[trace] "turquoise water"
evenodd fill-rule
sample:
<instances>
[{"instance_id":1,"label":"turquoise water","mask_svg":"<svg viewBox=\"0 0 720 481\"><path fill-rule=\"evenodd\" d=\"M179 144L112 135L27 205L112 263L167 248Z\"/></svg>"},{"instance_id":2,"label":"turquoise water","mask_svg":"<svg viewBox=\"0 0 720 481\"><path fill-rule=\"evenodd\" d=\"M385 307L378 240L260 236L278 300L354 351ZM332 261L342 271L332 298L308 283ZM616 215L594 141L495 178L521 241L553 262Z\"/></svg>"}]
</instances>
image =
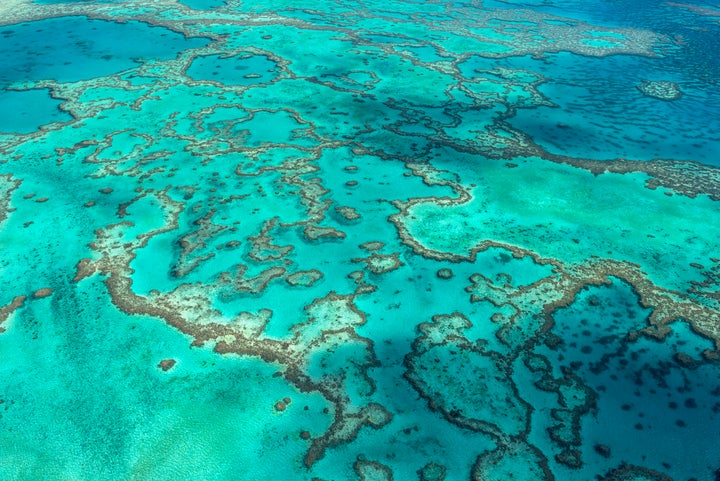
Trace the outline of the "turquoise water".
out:
<instances>
[{"instance_id":1,"label":"turquoise water","mask_svg":"<svg viewBox=\"0 0 720 481\"><path fill-rule=\"evenodd\" d=\"M245 52L231 57L216 55L204 57L197 57L187 71L188 76L196 80L220 81L224 84L233 85L249 85L269 82L275 78L277 64L264 55L254 55L250 52Z\"/></svg>"},{"instance_id":2,"label":"turquoise water","mask_svg":"<svg viewBox=\"0 0 720 481\"><path fill-rule=\"evenodd\" d=\"M717 91L719 7L661 2L407 2L246 2L195 0L146 2L22 1L11 9L0 7L0 374L0 480L393 480L717 480L720 465L720 235L715 220L720 212L720 96Z\"/></svg>"},{"instance_id":3,"label":"turquoise water","mask_svg":"<svg viewBox=\"0 0 720 481\"><path fill-rule=\"evenodd\" d=\"M181 2L191 8L198 10L210 10L224 5L226 0L184 0Z\"/></svg>"}]
</instances>

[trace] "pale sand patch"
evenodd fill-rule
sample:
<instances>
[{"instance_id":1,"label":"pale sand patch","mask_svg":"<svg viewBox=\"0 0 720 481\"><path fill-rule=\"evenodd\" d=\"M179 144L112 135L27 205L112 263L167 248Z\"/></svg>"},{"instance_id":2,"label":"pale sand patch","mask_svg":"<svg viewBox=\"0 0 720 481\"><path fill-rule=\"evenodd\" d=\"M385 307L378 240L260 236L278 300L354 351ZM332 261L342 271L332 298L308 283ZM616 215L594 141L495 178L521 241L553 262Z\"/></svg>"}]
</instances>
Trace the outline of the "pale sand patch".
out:
<instances>
[{"instance_id":1,"label":"pale sand patch","mask_svg":"<svg viewBox=\"0 0 720 481\"><path fill-rule=\"evenodd\" d=\"M8 18L13 16L12 14L16 12L20 8L27 5L31 4L31 0L0 0L0 22L2 22Z\"/></svg>"}]
</instances>

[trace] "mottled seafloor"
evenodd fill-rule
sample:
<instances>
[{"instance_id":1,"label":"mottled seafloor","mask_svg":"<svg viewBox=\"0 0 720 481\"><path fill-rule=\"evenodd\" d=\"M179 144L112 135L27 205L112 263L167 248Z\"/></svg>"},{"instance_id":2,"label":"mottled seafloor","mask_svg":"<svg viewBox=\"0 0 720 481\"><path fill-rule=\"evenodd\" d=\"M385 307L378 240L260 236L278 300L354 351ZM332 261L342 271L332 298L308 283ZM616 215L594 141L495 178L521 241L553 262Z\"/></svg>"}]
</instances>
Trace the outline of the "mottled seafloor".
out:
<instances>
[{"instance_id":1,"label":"mottled seafloor","mask_svg":"<svg viewBox=\"0 0 720 481\"><path fill-rule=\"evenodd\" d=\"M720 478L720 7L660 0L317 1L163 0L110 1L2 0L0 4L0 480L99 481L367 480L580 481L715 481Z\"/></svg>"}]
</instances>

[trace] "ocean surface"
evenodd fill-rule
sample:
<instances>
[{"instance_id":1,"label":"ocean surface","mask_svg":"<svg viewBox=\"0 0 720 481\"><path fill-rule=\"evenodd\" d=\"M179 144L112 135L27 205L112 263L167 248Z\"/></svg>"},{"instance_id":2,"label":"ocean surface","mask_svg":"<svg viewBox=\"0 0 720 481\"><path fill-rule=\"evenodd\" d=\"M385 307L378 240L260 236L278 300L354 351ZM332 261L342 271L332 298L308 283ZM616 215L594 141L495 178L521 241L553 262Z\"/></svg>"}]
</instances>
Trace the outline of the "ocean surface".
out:
<instances>
[{"instance_id":1,"label":"ocean surface","mask_svg":"<svg viewBox=\"0 0 720 481\"><path fill-rule=\"evenodd\" d=\"M271 480L362 481L718 481L720 475L720 6L715 2L648 0L326 1L194 0L0 0L0 481L246 481Z\"/></svg>"}]
</instances>

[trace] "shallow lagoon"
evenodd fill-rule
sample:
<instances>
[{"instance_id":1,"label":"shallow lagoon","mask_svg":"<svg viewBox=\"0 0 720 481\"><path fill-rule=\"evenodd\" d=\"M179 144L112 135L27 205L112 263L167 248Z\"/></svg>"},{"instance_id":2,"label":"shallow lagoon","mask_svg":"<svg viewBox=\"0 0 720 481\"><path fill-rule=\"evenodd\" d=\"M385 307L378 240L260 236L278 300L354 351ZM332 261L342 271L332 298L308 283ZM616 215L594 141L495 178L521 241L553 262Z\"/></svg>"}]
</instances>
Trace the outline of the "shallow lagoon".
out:
<instances>
[{"instance_id":1,"label":"shallow lagoon","mask_svg":"<svg viewBox=\"0 0 720 481\"><path fill-rule=\"evenodd\" d=\"M718 212L718 98L709 73L717 59L700 68L720 12L702 5L647 4L639 16L620 3L589 10L582 1L564 6L428 2L290 4L163 0L156 2L24 2L0 14L1 71L0 83L0 231L0 478L17 480L62 479L152 480L231 479L409 479L540 480L713 480L720 461L714 441L720 433L720 333Z\"/></svg>"}]
</instances>

